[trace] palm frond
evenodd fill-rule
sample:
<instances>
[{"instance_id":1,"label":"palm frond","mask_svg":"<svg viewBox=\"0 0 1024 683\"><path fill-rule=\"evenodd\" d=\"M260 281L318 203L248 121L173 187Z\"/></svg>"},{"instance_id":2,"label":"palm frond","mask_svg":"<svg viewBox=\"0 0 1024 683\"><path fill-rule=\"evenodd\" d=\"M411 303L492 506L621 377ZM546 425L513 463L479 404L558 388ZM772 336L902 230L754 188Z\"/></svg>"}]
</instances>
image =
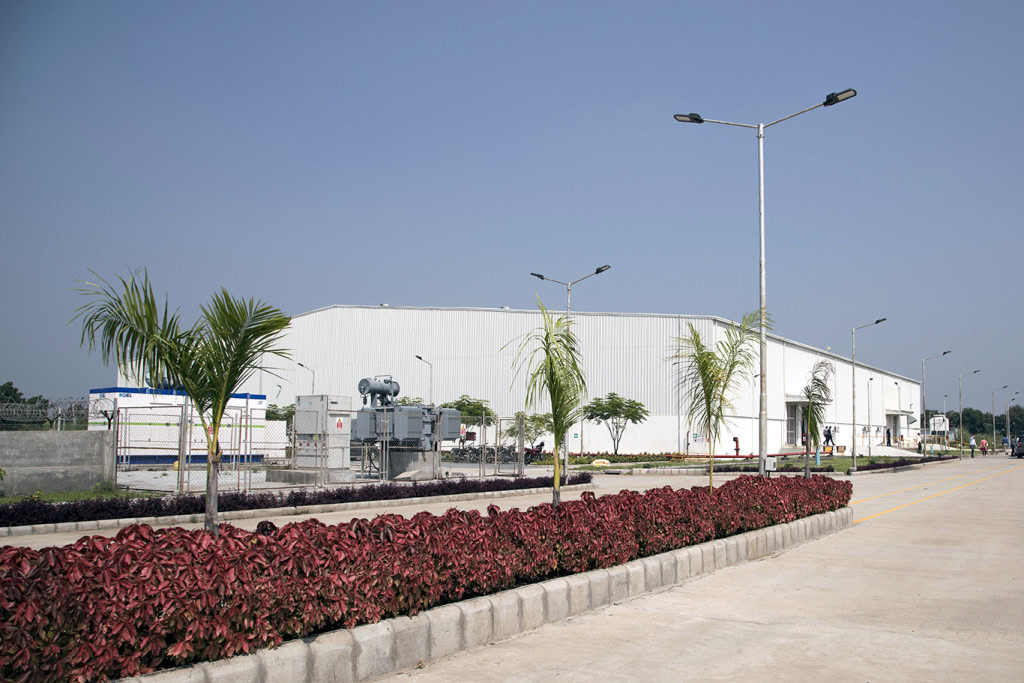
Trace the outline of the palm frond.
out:
<instances>
[{"instance_id":1,"label":"palm frond","mask_svg":"<svg viewBox=\"0 0 1024 683\"><path fill-rule=\"evenodd\" d=\"M830 377L834 370L832 363L821 359L813 366L810 379L804 388L802 393L807 402L807 427L809 443L816 449L820 446L822 429L825 419L825 407L832 399L831 390L828 384Z\"/></svg>"}]
</instances>

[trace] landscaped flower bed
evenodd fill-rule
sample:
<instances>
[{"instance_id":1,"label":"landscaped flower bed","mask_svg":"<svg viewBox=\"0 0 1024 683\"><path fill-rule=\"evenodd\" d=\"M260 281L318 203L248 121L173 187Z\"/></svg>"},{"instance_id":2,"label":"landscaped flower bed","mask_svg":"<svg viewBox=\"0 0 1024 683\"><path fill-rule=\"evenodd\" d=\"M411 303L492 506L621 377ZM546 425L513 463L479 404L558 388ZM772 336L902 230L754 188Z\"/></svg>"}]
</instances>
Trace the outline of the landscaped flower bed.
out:
<instances>
[{"instance_id":1,"label":"landscaped flower bed","mask_svg":"<svg viewBox=\"0 0 1024 683\"><path fill-rule=\"evenodd\" d=\"M554 478L547 477L497 479L453 479L426 483L365 485L313 491L296 491L285 493L223 493L218 496L218 507L221 512L258 509L408 498L551 487ZM170 496L158 498L113 498L63 503L47 503L28 499L14 503L0 505L0 526L14 526L113 519L155 517L171 515L201 514L205 512L205 495L191 496ZM566 484L585 484L592 482L592 474L582 473L569 475Z\"/></svg>"},{"instance_id":2,"label":"landscaped flower bed","mask_svg":"<svg viewBox=\"0 0 1024 683\"><path fill-rule=\"evenodd\" d=\"M953 460L957 456L929 456L918 458L900 458L885 462L872 462L858 465L856 472L864 471L905 467L918 464L931 462Z\"/></svg>"},{"instance_id":3,"label":"landscaped flower bed","mask_svg":"<svg viewBox=\"0 0 1024 683\"><path fill-rule=\"evenodd\" d=\"M755 472L758 472L758 465L725 465L715 467L715 473ZM804 466L792 463L786 463L778 466L776 471L781 472L789 472L794 473L799 472L803 472ZM816 473L833 472L835 471L832 465L824 465L822 466L811 466L810 471Z\"/></svg>"},{"instance_id":4,"label":"landscaped flower bed","mask_svg":"<svg viewBox=\"0 0 1024 683\"><path fill-rule=\"evenodd\" d=\"M616 565L634 559L840 508L849 502L852 484L818 476L809 479L741 477L716 489L659 489L595 497L590 491L553 509L548 503L526 510L489 508L487 514L452 509L442 516L420 513L408 519L392 514L330 526L310 520L252 533L223 524L219 539L202 530L167 529L155 531L146 525L126 527L115 538L89 537L65 548L29 549L9 546L0 552L0 679L18 679L28 673L37 680L94 679L128 676L199 660L219 659L322 631L376 621L550 577Z\"/></svg>"}]
</instances>

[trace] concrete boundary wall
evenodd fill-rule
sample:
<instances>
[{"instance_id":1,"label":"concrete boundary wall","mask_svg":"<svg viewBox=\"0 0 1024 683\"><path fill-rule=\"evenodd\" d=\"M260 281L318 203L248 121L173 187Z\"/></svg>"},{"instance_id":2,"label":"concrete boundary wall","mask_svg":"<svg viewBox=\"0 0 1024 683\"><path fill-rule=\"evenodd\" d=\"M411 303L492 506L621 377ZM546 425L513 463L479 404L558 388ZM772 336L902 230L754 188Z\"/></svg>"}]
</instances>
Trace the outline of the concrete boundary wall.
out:
<instances>
[{"instance_id":1,"label":"concrete boundary wall","mask_svg":"<svg viewBox=\"0 0 1024 683\"><path fill-rule=\"evenodd\" d=\"M0 482L0 487L8 496L27 495L36 492L75 492L90 491L98 484L114 485L114 431L2 431L0 435L0 465L7 473L7 478Z\"/></svg>"},{"instance_id":2,"label":"concrete boundary wall","mask_svg":"<svg viewBox=\"0 0 1024 683\"><path fill-rule=\"evenodd\" d=\"M428 496L399 499L387 499L342 503L255 509L222 512L218 514L218 522L244 519L278 517L284 516L321 514L387 506L392 507L447 502L469 501L490 498L504 498L539 494L552 491L550 487L531 488L435 496ZM0 537L112 529L137 524L148 524L152 526L166 526L190 523L202 523L206 517L202 512L197 514L138 518L126 518L4 527L0 526ZM576 491L598 488L596 483L561 486L561 491Z\"/></svg>"},{"instance_id":3,"label":"concrete boundary wall","mask_svg":"<svg viewBox=\"0 0 1024 683\"><path fill-rule=\"evenodd\" d=\"M554 579L430 609L412 617L402 617L287 642L278 648L123 680L141 683L268 683L272 681L310 681L316 683L341 683L365 680L394 673L465 650L495 642L588 611L672 587L723 568L755 560L848 527L852 519L852 508L846 508L637 560L625 564Z\"/></svg>"}]
</instances>

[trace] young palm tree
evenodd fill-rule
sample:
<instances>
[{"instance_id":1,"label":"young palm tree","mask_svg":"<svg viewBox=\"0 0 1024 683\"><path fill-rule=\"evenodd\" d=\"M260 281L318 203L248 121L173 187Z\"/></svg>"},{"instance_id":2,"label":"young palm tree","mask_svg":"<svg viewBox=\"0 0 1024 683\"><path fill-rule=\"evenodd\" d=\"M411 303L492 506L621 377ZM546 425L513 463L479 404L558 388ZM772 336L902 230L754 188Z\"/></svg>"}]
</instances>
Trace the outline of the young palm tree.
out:
<instances>
[{"instance_id":1,"label":"young palm tree","mask_svg":"<svg viewBox=\"0 0 1024 683\"><path fill-rule=\"evenodd\" d=\"M721 435L721 427L727 421L726 412L732 406L728 397L752 369L755 359L751 344L757 336L758 313L749 313L744 315L740 323L731 325L726 329L725 338L710 347L692 323L688 324L689 334L676 340L677 350L673 357L682 360L685 368L679 379L682 398L692 425L709 438L709 485L713 490L713 472L715 447Z\"/></svg>"},{"instance_id":2,"label":"young palm tree","mask_svg":"<svg viewBox=\"0 0 1024 683\"><path fill-rule=\"evenodd\" d=\"M124 374L146 380L153 386L163 381L182 388L195 407L207 438L206 528L216 534L218 467L222 453L219 442L222 421L230 396L260 368L259 363L264 354L287 357L287 353L276 346L291 320L279 310L254 299L235 299L224 289L214 295L210 304L202 307L200 319L192 327L183 327L177 312L170 313L166 299L161 312L146 271L142 269L112 284L100 277L98 283L85 282L78 291L91 299L76 310L73 320L82 319L81 343L92 351L98 346L105 363L115 361Z\"/></svg>"},{"instance_id":3,"label":"young palm tree","mask_svg":"<svg viewBox=\"0 0 1024 683\"><path fill-rule=\"evenodd\" d=\"M518 378L519 372L525 368L529 375L526 400L528 409L540 409L545 395L550 403L551 428L554 442L554 476L552 505L557 506L560 501L560 470L559 453L569 429L580 417L580 407L586 391L586 383L581 367L580 349L570 321L565 315L557 318L546 309L538 296L538 305L542 314L542 326L521 338L514 365L516 372L513 382Z\"/></svg>"},{"instance_id":4,"label":"young palm tree","mask_svg":"<svg viewBox=\"0 0 1024 683\"><path fill-rule=\"evenodd\" d=\"M805 465L804 470L805 478L809 478L810 474L809 458L812 442L815 450L820 446L822 426L824 422L825 412L825 406L831 402L831 391L828 385L828 381L833 369L832 363L822 360L814 365L809 382L803 389L803 394L807 402L806 412L807 434L805 449Z\"/></svg>"}]
</instances>

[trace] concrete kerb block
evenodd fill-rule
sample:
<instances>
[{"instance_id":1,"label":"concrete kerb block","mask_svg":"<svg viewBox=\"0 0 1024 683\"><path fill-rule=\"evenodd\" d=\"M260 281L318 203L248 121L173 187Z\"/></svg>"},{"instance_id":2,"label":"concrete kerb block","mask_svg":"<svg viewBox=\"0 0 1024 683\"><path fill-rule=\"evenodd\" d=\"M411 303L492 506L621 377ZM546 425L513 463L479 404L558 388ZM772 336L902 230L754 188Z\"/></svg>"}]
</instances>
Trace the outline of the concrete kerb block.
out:
<instances>
[{"instance_id":1,"label":"concrete kerb block","mask_svg":"<svg viewBox=\"0 0 1024 683\"><path fill-rule=\"evenodd\" d=\"M590 582L588 577L583 574L576 574L565 578L568 588L568 595L569 615L575 615L586 611L590 609Z\"/></svg>"},{"instance_id":2,"label":"concrete kerb block","mask_svg":"<svg viewBox=\"0 0 1024 683\"><path fill-rule=\"evenodd\" d=\"M260 674L259 654L237 656L222 660L202 664L201 668L205 671L205 679L207 683L243 683L247 681L258 681ZM315 679L327 681L332 679ZM338 683L342 683L339 678Z\"/></svg>"},{"instance_id":3,"label":"concrete kerb block","mask_svg":"<svg viewBox=\"0 0 1024 683\"><path fill-rule=\"evenodd\" d=\"M772 527L773 541L773 550L776 552L782 551L785 547L781 525L776 525Z\"/></svg>"},{"instance_id":4,"label":"concrete kerb block","mask_svg":"<svg viewBox=\"0 0 1024 683\"><path fill-rule=\"evenodd\" d=\"M740 563L748 561L747 547L748 543L746 538L746 534L741 534L735 538L737 545L737 562Z\"/></svg>"},{"instance_id":5,"label":"concrete kerb block","mask_svg":"<svg viewBox=\"0 0 1024 683\"><path fill-rule=\"evenodd\" d=\"M569 613L568 584L564 579L555 579L543 582L540 585L544 591L545 613L545 621L549 623L561 620L567 617Z\"/></svg>"},{"instance_id":6,"label":"concrete kerb block","mask_svg":"<svg viewBox=\"0 0 1024 683\"><path fill-rule=\"evenodd\" d=\"M310 652L309 645L302 640L294 640L283 644L277 648L260 650L257 655L263 681L299 681L308 680L310 659Z\"/></svg>"},{"instance_id":7,"label":"concrete kerb block","mask_svg":"<svg viewBox=\"0 0 1024 683\"><path fill-rule=\"evenodd\" d=\"M690 566L690 556L686 548L676 549L670 554L674 557L676 565L676 584L682 583L691 577Z\"/></svg>"},{"instance_id":8,"label":"concrete kerb block","mask_svg":"<svg viewBox=\"0 0 1024 683\"><path fill-rule=\"evenodd\" d=\"M7 536L10 534L10 527L0 527L0 537ZM70 530L74 530L73 526Z\"/></svg>"},{"instance_id":9,"label":"concrete kerb block","mask_svg":"<svg viewBox=\"0 0 1024 683\"><path fill-rule=\"evenodd\" d=\"M397 671L413 667L430 659L429 651L430 647L430 627L428 619L421 613L413 617L398 617L391 619L394 635L394 664Z\"/></svg>"},{"instance_id":10,"label":"concrete kerb block","mask_svg":"<svg viewBox=\"0 0 1024 683\"><path fill-rule=\"evenodd\" d=\"M790 548L793 544L791 536L791 528L789 524L780 525L780 529L782 537L782 546L785 548Z\"/></svg>"},{"instance_id":11,"label":"concrete kerb block","mask_svg":"<svg viewBox=\"0 0 1024 683\"><path fill-rule=\"evenodd\" d=\"M106 530L118 528L118 519L108 519L106 520L97 520L97 529L102 530ZM155 518L145 518L147 519L151 519L154 521L152 523L148 522L143 522L140 519L140 523L147 523L151 525L155 524Z\"/></svg>"},{"instance_id":12,"label":"concrete kerb block","mask_svg":"<svg viewBox=\"0 0 1024 683\"><path fill-rule=\"evenodd\" d=\"M432 609L423 613L429 623L430 648L429 652L432 659L447 656L462 649L462 612L457 605L452 604Z\"/></svg>"},{"instance_id":13,"label":"concrete kerb block","mask_svg":"<svg viewBox=\"0 0 1024 683\"><path fill-rule=\"evenodd\" d=\"M689 556L690 577L696 577L704 573L703 557L703 553L699 546L691 546L686 549Z\"/></svg>"},{"instance_id":14,"label":"concrete kerb block","mask_svg":"<svg viewBox=\"0 0 1024 683\"><path fill-rule=\"evenodd\" d=\"M739 541L734 537L730 537L724 540L726 549L726 558L725 560L726 566L734 566L739 564Z\"/></svg>"},{"instance_id":15,"label":"concrete kerb block","mask_svg":"<svg viewBox=\"0 0 1024 683\"><path fill-rule=\"evenodd\" d=\"M497 640L507 638L522 631L521 620L521 601L519 595L514 591L504 591L488 597L492 606L493 632L493 639Z\"/></svg>"},{"instance_id":16,"label":"concrete kerb block","mask_svg":"<svg viewBox=\"0 0 1024 683\"><path fill-rule=\"evenodd\" d=\"M715 563L716 569L721 569L728 566L727 557L727 545L724 539L718 539L713 542L712 545L714 549Z\"/></svg>"},{"instance_id":17,"label":"concrete kerb block","mask_svg":"<svg viewBox=\"0 0 1024 683\"><path fill-rule=\"evenodd\" d=\"M9 527L9 535L13 536L17 536L30 535L33 533L33 525L20 525L18 526L13 526Z\"/></svg>"},{"instance_id":18,"label":"concrete kerb block","mask_svg":"<svg viewBox=\"0 0 1024 683\"><path fill-rule=\"evenodd\" d=\"M394 632L390 620L361 626L352 630L354 642L355 678L360 680L393 672L395 668L394 657Z\"/></svg>"},{"instance_id":19,"label":"concrete kerb block","mask_svg":"<svg viewBox=\"0 0 1024 683\"><path fill-rule=\"evenodd\" d=\"M205 670L201 667L188 666L154 673L135 679L147 683L205 683L206 679ZM258 680L258 678L253 678L252 680Z\"/></svg>"},{"instance_id":20,"label":"concrete kerb block","mask_svg":"<svg viewBox=\"0 0 1024 683\"><path fill-rule=\"evenodd\" d=\"M630 592L630 577L628 569L623 565L616 565L606 570L609 578L609 604L621 602L629 598Z\"/></svg>"},{"instance_id":21,"label":"concrete kerb block","mask_svg":"<svg viewBox=\"0 0 1024 683\"><path fill-rule=\"evenodd\" d=\"M311 658L310 679L319 683L350 683L355 680L354 661L354 638L349 630L339 630L324 634L309 640ZM248 678L230 678L224 677L224 683L240 683ZM207 669L209 683L215 683Z\"/></svg>"},{"instance_id":22,"label":"concrete kerb block","mask_svg":"<svg viewBox=\"0 0 1024 683\"><path fill-rule=\"evenodd\" d=\"M493 631L493 619L492 606L490 600L486 598L478 598L460 602L459 606L462 611L463 647L469 648L485 644L490 641Z\"/></svg>"},{"instance_id":23,"label":"concrete kerb block","mask_svg":"<svg viewBox=\"0 0 1024 683\"><path fill-rule=\"evenodd\" d=\"M81 531L90 531L99 529L99 525L97 521L83 521L79 522L76 522L76 530ZM13 532L19 527L12 527L12 535L19 535ZM32 527L28 527L29 529Z\"/></svg>"},{"instance_id":24,"label":"concrete kerb block","mask_svg":"<svg viewBox=\"0 0 1024 683\"><path fill-rule=\"evenodd\" d=\"M746 553L748 560L756 560L759 556L757 542L757 535L756 531L750 531L743 534L747 549Z\"/></svg>"},{"instance_id":25,"label":"concrete kerb block","mask_svg":"<svg viewBox=\"0 0 1024 683\"><path fill-rule=\"evenodd\" d=\"M706 542L699 545L702 555L702 573L710 573L714 571L716 567L715 549L712 542Z\"/></svg>"},{"instance_id":26,"label":"concrete kerb block","mask_svg":"<svg viewBox=\"0 0 1024 683\"><path fill-rule=\"evenodd\" d=\"M630 597L642 594L646 591L645 578L645 569L641 560L633 560L624 565L628 573L629 581L629 593Z\"/></svg>"},{"instance_id":27,"label":"concrete kerb block","mask_svg":"<svg viewBox=\"0 0 1024 683\"><path fill-rule=\"evenodd\" d=\"M585 573L590 585L590 608L595 609L610 604L610 577L606 569L597 569Z\"/></svg>"},{"instance_id":28,"label":"concrete kerb block","mask_svg":"<svg viewBox=\"0 0 1024 683\"><path fill-rule=\"evenodd\" d=\"M56 529L56 525L51 523L52 524L39 524L30 526L31 534L47 534L54 533Z\"/></svg>"},{"instance_id":29,"label":"concrete kerb block","mask_svg":"<svg viewBox=\"0 0 1024 683\"><path fill-rule=\"evenodd\" d=\"M543 588L535 584L521 587L513 590L518 596L521 608L521 627L523 631L537 628L545 624L545 594Z\"/></svg>"},{"instance_id":30,"label":"concrete kerb block","mask_svg":"<svg viewBox=\"0 0 1024 683\"><path fill-rule=\"evenodd\" d=\"M660 561L661 567L661 585L668 587L673 586L677 583L676 558L670 551L657 556Z\"/></svg>"},{"instance_id":31,"label":"concrete kerb block","mask_svg":"<svg viewBox=\"0 0 1024 683\"><path fill-rule=\"evenodd\" d=\"M661 560L656 556L650 556L640 560L644 568L644 591L648 592L662 586L662 573Z\"/></svg>"},{"instance_id":32,"label":"concrete kerb block","mask_svg":"<svg viewBox=\"0 0 1024 683\"><path fill-rule=\"evenodd\" d=\"M65 522L55 524L55 533L71 532L75 531L76 522ZM2 529L0 529L0 535L4 535Z\"/></svg>"}]
</instances>

